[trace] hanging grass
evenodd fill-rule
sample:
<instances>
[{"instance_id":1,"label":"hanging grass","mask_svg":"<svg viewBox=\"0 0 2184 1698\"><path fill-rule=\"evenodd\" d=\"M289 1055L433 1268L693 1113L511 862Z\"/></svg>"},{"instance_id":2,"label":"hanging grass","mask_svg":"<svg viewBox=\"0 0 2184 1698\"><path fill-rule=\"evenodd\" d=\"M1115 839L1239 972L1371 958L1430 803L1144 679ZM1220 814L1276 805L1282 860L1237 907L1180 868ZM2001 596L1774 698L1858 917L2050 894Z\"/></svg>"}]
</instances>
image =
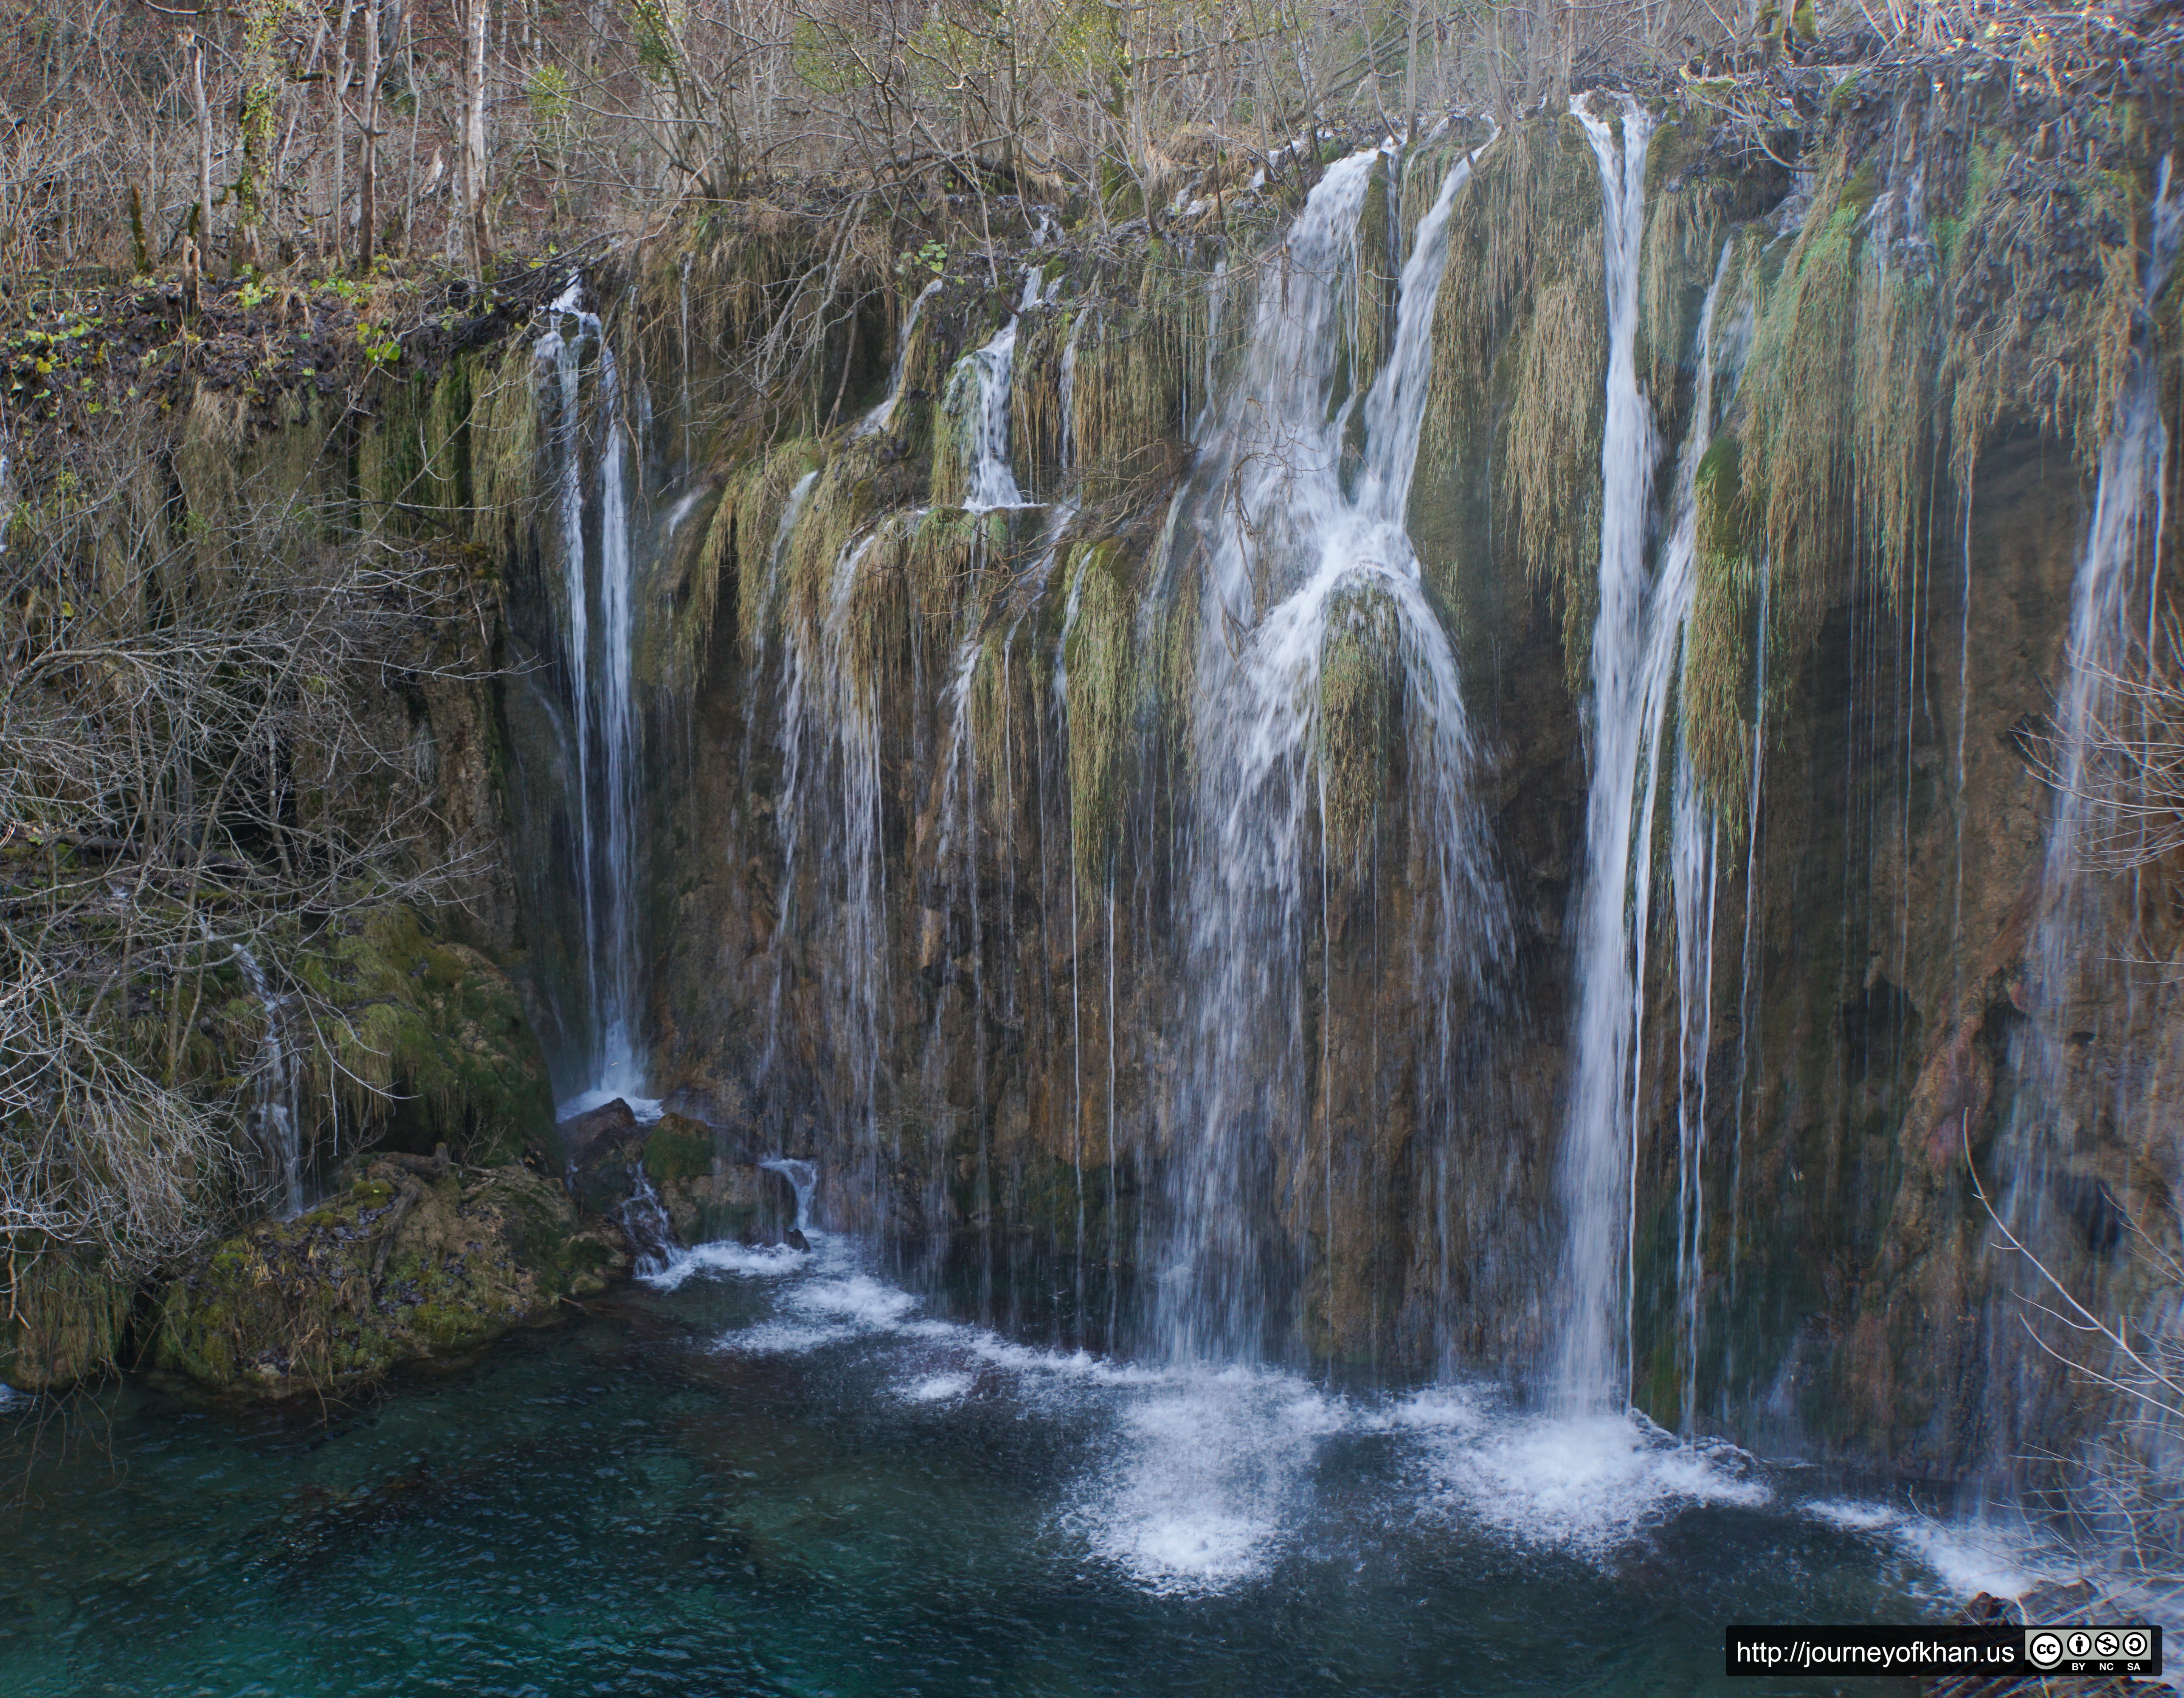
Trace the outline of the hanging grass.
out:
<instances>
[{"instance_id":1,"label":"hanging grass","mask_svg":"<svg viewBox=\"0 0 2184 1698\"><path fill-rule=\"evenodd\" d=\"M1637 366L1646 387L1664 423L1695 330L1695 304L1713 276L1722 240L1721 222L1715 197L1701 186L1678 186L1651 199L1641 254ZM1666 125L1654 135L1648 157L1649 179L1658 175L1667 158L1677 153L1678 127Z\"/></svg>"},{"instance_id":2,"label":"hanging grass","mask_svg":"<svg viewBox=\"0 0 2184 1698\"><path fill-rule=\"evenodd\" d=\"M1597 554L1598 456L1606 359L1600 192L1596 159L1576 120L1560 117L1516 125L1485 153L1451 209L1448 269L1437 301L1434 326L1435 367L1426 415L1423 461L1446 481L1473 475L1492 461L1496 535L1502 567L1552 587L1563 604L1565 668L1580 680L1588 665ZM1454 561L1429 561L1438 593L1454 600Z\"/></svg>"},{"instance_id":3,"label":"hanging grass","mask_svg":"<svg viewBox=\"0 0 2184 1698\"><path fill-rule=\"evenodd\" d=\"M1852 392L1854 490L1863 556L1880 570L1894 606L1906 606L1927 506L1934 368L1938 354L1935 284L1930 276L1914 274L1877 256L1861 268Z\"/></svg>"},{"instance_id":4,"label":"hanging grass","mask_svg":"<svg viewBox=\"0 0 2184 1698\"><path fill-rule=\"evenodd\" d=\"M1015 475L1028 499L1060 484L1066 420L1062 409L1061 365L1073 318L1056 311L1039 311L1025 315L1020 324L1011 372L1011 448Z\"/></svg>"},{"instance_id":5,"label":"hanging grass","mask_svg":"<svg viewBox=\"0 0 2184 1698\"><path fill-rule=\"evenodd\" d=\"M1064 649L1067 688L1072 855L1080 891L1089 897L1105 889L1107 870L1127 802L1135 764L1131 757L1135 716L1135 596L1132 553L1120 538L1108 537L1078 546L1069 562L1076 610Z\"/></svg>"},{"instance_id":6,"label":"hanging grass","mask_svg":"<svg viewBox=\"0 0 2184 1698\"><path fill-rule=\"evenodd\" d=\"M1969 487L1981 447L2006 415L2023 418L2066 442L2088 472L2096 466L2131 367L2142 305L2143 187L2134 175L2101 168L2081 157L2040 159L2020 153L1999 169L1975 174L1972 189L1986 188L1954 239L1953 316L1941 380L1951 392L1952 463L1960 487Z\"/></svg>"},{"instance_id":7,"label":"hanging grass","mask_svg":"<svg viewBox=\"0 0 2184 1698\"><path fill-rule=\"evenodd\" d=\"M1841 582L1848 539L1847 499L1852 487L1852 414L1861 208L1845 195L1850 177L1838 159L1821 180L1808 216L1758 313L1741 396L1744 415L1741 473L1747 505L1776 571L1772 601L1779 626L1786 632L1810 633Z\"/></svg>"},{"instance_id":8,"label":"hanging grass","mask_svg":"<svg viewBox=\"0 0 2184 1698\"><path fill-rule=\"evenodd\" d=\"M1698 778L1713 800L1720 820L1732 843L1741 839L1747 816L1757 671L1758 583L1755 561L1761 538L1742 484L1742 444L1734 433L1717 435L1697 470L1696 579L1681 682L1681 733Z\"/></svg>"},{"instance_id":9,"label":"hanging grass","mask_svg":"<svg viewBox=\"0 0 2184 1698\"><path fill-rule=\"evenodd\" d=\"M473 386L474 429L471 437L470 464L473 504L469 530L471 539L505 557L514 554L532 517L541 487L539 420L541 403L535 354L526 342L515 341L487 365Z\"/></svg>"},{"instance_id":10,"label":"hanging grass","mask_svg":"<svg viewBox=\"0 0 2184 1698\"><path fill-rule=\"evenodd\" d=\"M1175 473L1185 422L1182 414L1185 376L1202 336L1203 301L1195 299L1199 280L1156 251L1146 259L1134 296L1123 290L1101 302L1079 335L1071 403L1071 425L1086 500L1154 498Z\"/></svg>"},{"instance_id":11,"label":"hanging grass","mask_svg":"<svg viewBox=\"0 0 2184 1698\"><path fill-rule=\"evenodd\" d=\"M115 1367L129 1324L136 1281L116 1275L36 1234L15 1238L0 1266L0 1380L22 1390L37 1391L92 1378Z\"/></svg>"},{"instance_id":12,"label":"hanging grass","mask_svg":"<svg viewBox=\"0 0 2184 1698\"><path fill-rule=\"evenodd\" d=\"M822 445L807 439L792 439L729 474L713 511L692 573L689 599L678 621L682 651L687 659L705 652L723 593L733 593L738 636L747 654L755 653L774 610L776 557L784 566L794 538L783 536L781 527L795 483L822 464Z\"/></svg>"}]
</instances>

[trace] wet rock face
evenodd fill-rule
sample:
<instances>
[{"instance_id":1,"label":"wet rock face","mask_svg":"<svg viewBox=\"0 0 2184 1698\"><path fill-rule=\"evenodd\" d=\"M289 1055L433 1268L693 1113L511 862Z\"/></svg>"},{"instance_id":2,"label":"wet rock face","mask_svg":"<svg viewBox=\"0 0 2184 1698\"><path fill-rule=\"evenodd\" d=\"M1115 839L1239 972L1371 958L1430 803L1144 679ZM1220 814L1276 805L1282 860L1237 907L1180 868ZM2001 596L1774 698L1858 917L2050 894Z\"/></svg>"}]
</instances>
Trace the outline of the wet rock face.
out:
<instances>
[{"instance_id":1,"label":"wet rock face","mask_svg":"<svg viewBox=\"0 0 2184 1698\"><path fill-rule=\"evenodd\" d=\"M683 1239L782 1230L782 1200L749 1160L790 1150L825 1167L827 1226L1124 1263L1158 1261L1193 1142L1209 1133L1178 1105L1195 1008L1176 934L1189 927L1194 647L1206 609L1188 550L1156 560L1174 464L1122 478L1080 428L1069 470L1054 461L1049 387L1074 320L1027 315L1017 346L1018 486L1048 496L1084 480L1066 550L1045 564L1047 509L968 518L935 487L924 437L736 444L705 473L734 483L657 564L653 605L718 607L705 621L648 632L642 829L649 1083L692 1117L645 1127L618 1104L563 1127L581 1207L609 1218L647 1183ZM2078 1272L2107 1268L2175 1155L2086 1105L2115 1098L2130 1055L2183 1075L2170 998L2109 979L2084 986L2055 1158L2035 1172L1997 1141L2021 1089L2022 962L2050 809L2036 746L2053 702L2090 482L2053 426L1970 412L1986 436L1967 509L1937 493L1908 565L1866 528L1814 521L1773 615L1716 584L1710 692L1744 767L1708 772L1760 793L1722 812L1703 1068L1679 1052L1678 964L1665 890L1655 894L1636 1081L1632 1395L1658 1419L1883 1457L1910 1475L1956 1477L1981 1445L1998 1288L1964 1155L2048 1196ZM1593 762L1587 661L1600 547L1597 175L1583 134L1560 122L1497 159L1532 161L1531 270L1491 267L1516 202L1476 216L1451 262L1430 420L1406 525L1455 647L1479 753L1473 781L1511 916L1507 960L1428 1044L1417 953L1423 857L1399 825L1416 745L1370 653L1329 653L1324 743L1349 749L1321 800L1334 853L1309 907L1285 1105L1236 1111L1268 1155L1250 1177L1263 1299L1295 1346L1323 1360L1536 1370L1556 1324L1576 914ZM1640 360L1662 432L1661 489L1696 393L1689 349L1720 237L1740 224L1762 303L1789 248L1772 237L1788 182L1659 131ZM1804 400L1773 342L1752 354L1748 397L1713 422L1722 498L1707 550L1750 550L1766 485L1831 503L1866 389L1849 356L1890 350L1875 317L1830 344L1845 409L1806 436L1758 426ZM519 865L572 890L551 838L558 741L534 671L503 690ZM948 297L929 309L910 408L1008 309ZM1803 253L1841 271L1886 173L1833 190ZM549 651L551 594L518 570L514 616ZM573 978L559 924L537 918L535 977ZM869 717L813 707L831 667L878 707ZM1124 400L1177 441L1192 430L1166 392ZM1919 436L1913 485L1942 492L1947 444ZM1075 365L1076 429L1092 421L1089 339Z\"/></svg>"},{"instance_id":2,"label":"wet rock face","mask_svg":"<svg viewBox=\"0 0 2184 1698\"><path fill-rule=\"evenodd\" d=\"M628 1254L616 1229L582 1220L558 1177L518 1163L484 1172L398 1155L366 1161L349 1187L292 1222L263 1223L221 1243L162 1292L150 1355L156 1365L221 1389L275 1396L368 1383L404 1361L479 1348L515 1327L552 1320L561 1298L593 1294L628 1267Z\"/></svg>"}]
</instances>

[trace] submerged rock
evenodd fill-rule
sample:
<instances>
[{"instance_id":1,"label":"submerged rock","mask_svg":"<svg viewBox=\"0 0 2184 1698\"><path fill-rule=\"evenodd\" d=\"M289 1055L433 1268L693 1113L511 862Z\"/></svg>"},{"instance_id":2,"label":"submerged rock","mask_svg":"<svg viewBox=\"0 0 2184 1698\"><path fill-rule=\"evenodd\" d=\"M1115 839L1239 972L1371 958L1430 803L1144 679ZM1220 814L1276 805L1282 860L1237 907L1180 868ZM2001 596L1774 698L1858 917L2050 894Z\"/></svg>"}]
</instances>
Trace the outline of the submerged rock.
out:
<instances>
[{"instance_id":1,"label":"submerged rock","mask_svg":"<svg viewBox=\"0 0 2184 1698\"><path fill-rule=\"evenodd\" d=\"M219 1388L277 1395L367 1383L403 1361L476 1349L515 1327L550 1319L563 1299L595 1294L629 1264L620 1232L602 1222L585 1222L558 1181L520 1163L481 1172L415 1156L387 1155L367 1161L348 1189L291 1222L262 1223L223 1242L164 1289L150 1352L158 1366Z\"/></svg>"}]
</instances>

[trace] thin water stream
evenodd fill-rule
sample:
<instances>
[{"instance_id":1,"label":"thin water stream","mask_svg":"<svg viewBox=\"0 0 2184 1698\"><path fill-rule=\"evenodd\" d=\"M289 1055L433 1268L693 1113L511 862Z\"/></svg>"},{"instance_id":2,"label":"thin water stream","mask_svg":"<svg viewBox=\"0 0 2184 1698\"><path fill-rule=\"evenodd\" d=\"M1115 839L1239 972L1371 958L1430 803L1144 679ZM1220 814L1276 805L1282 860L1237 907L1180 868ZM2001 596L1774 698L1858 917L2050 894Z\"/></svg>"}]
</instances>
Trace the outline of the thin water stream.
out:
<instances>
[{"instance_id":1,"label":"thin water stream","mask_svg":"<svg viewBox=\"0 0 2184 1698\"><path fill-rule=\"evenodd\" d=\"M616 1098L640 1099L644 1077L633 1026L638 1017L637 917L639 724L632 682L635 649L632 520L622 380L612 342L598 315L584 309L580 276L552 305L553 325L535 344L538 361L552 370L554 398L552 438L562 571L563 654L577 783L570 804L575 830L575 872L586 995L585 1051L577 1062L575 1091L562 1110L571 1114ZM585 405L585 359L589 351L592 378L590 405Z\"/></svg>"}]
</instances>

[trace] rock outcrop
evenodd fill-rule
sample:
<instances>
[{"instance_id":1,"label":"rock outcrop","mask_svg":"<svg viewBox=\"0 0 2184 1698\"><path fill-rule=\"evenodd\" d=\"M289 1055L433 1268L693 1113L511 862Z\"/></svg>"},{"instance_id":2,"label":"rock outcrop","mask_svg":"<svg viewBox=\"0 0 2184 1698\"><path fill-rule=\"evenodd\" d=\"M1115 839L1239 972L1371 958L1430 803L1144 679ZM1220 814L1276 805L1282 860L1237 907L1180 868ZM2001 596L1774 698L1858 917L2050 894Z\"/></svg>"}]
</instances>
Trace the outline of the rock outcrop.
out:
<instances>
[{"instance_id":1,"label":"rock outcrop","mask_svg":"<svg viewBox=\"0 0 2184 1698\"><path fill-rule=\"evenodd\" d=\"M611 1223L583 1219L559 1178L517 1162L481 1171L427 1158L393 1155L362 1161L348 1187L292 1222L262 1223L225 1241L168 1285L161 1297L149 1354L156 1365L220 1389L276 1396L365 1384L405 1361L475 1350L516 1327L552 1320L564 1300L596 1294L630 1266L627 1248Z\"/></svg>"}]
</instances>

